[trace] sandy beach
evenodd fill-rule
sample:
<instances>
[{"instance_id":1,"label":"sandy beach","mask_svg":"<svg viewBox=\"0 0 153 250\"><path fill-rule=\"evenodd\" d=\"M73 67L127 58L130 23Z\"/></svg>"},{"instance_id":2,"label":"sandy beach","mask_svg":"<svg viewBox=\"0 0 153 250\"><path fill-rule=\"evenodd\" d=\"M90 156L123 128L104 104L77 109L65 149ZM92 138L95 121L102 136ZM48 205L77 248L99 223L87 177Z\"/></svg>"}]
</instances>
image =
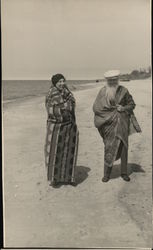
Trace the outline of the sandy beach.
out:
<instances>
[{"instance_id":1,"label":"sandy beach","mask_svg":"<svg viewBox=\"0 0 153 250\"><path fill-rule=\"evenodd\" d=\"M102 140L93 124L93 118L92 105L98 92L101 87L99 83L98 86L73 92L77 103L76 115L80 136L79 149L77 167L77 180L78 184L76 187L68 186L64 186L54 189L48 185L44 163L44 146L46 131L46 120L47 116L44 103L46 97L42 96L22 99L6 104L3 109L4 159L3 171L4 183L4 210L5 222L4 220L5 247L96 247L121 247L137 247L152 248L152 232L152 158L151 93L151 80L141 80L131 81L127 83L120 83L126 85L135 100L136 106L135 113L142 130L142 134L134 134L129 137L129 160L128 169L131 179L129 183L124 182L120 177L120 161L115 162L111 179L108 183L102 183L101 179L103 175L103 160L104 149Z\"/></svg>"}]
</instances>

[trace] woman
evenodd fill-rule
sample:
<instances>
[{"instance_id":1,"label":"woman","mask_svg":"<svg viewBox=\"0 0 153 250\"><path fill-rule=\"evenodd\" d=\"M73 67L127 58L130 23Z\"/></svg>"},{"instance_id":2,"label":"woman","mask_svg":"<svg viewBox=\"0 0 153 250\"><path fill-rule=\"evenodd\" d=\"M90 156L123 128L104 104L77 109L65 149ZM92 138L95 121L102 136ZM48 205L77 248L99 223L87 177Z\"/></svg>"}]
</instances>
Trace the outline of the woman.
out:
<instances>
[{"instance_id":1,"label":"woman","mask_svg":"<svg viewBox=\"0 0 153 250\"><path fill-rule=\"evenodd\" d=\"M48 94L46 98L46 107L48 115L47 124L47 132L45 148L45 159L47 170L47 176L48 180L53 187L61 183L76 185L75 180L75 171L78 149L78 144L79 134L76 123L75 114L75 100L72 94L68 88L65 83L65 77L61 74L56 74L51 78L52 84Z\"/></svg>"}]
</instances>

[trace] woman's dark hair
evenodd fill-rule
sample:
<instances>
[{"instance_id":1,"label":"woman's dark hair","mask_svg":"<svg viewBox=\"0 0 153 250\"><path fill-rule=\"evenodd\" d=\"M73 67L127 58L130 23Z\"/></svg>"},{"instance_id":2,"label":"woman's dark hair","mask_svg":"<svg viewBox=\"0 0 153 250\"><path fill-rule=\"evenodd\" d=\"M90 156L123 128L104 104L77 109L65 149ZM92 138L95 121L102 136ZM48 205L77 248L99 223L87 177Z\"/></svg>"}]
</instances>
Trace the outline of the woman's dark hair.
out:
<instances>
[{"instance_id":1,"label":"woman's dark hair","mask_svg":"<svg viewBox=\"0 0 153 250\"><path fill-rule=\"evenodd\" d=\"M51 80L53 85L56 86L57 82L62 79L64 79L64 82L66 80L64 76L61 74L56 74L52 76Z\"/></svg>"}]
</instances>

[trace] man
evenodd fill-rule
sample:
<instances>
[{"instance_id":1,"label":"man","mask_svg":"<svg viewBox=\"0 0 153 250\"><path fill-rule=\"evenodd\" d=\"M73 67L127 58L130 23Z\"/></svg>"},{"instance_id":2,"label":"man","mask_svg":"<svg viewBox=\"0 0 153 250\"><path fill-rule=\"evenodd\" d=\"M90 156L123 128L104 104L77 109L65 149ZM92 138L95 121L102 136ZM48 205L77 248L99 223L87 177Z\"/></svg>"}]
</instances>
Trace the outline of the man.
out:
<instances>
[{"instance_id":1,"label":"man","mask_svg":"<svg viewBox=\"0 0 153 250\"><path fill-rule=\"evenodd\" d=\"M120 85L119 84L119 78L120 72L117 70L113 70L105 73L104 76L106 80L106 85L102 88L98 94L93 106L93 110L95 115L94 120L95 125L103 139L104 145L105 146L104 153L104 176L102 180L104 182L109 181L111 172L113 165L114 161L121 158L121 177L126 181L130 181L127 171L128 151L128 139L130 124L133 120L133 126L136 132L141 132L141 130L134 115L133 111L135 107L134 101L132 97L126 88Z\"/></svg>"}]
</instances>

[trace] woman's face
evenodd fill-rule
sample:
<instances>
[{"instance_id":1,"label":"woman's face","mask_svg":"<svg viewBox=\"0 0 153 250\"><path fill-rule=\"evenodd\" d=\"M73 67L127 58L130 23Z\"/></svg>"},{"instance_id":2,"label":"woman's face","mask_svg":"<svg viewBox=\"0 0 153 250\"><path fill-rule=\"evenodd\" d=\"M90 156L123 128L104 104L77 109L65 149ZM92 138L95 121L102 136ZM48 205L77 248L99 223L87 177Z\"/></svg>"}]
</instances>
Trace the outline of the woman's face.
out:
<instances>
[{"instance_id":1,"label":"woman's face","mask_svg":"<svg viewBox=\"0 0 153 250\"><path fill-rule=\"evenodd\" d=\"M64 88L65 84L65 80L64 79L60 79L56 84L56 87L61 90Z\"/></svg>"}]
</instances>

